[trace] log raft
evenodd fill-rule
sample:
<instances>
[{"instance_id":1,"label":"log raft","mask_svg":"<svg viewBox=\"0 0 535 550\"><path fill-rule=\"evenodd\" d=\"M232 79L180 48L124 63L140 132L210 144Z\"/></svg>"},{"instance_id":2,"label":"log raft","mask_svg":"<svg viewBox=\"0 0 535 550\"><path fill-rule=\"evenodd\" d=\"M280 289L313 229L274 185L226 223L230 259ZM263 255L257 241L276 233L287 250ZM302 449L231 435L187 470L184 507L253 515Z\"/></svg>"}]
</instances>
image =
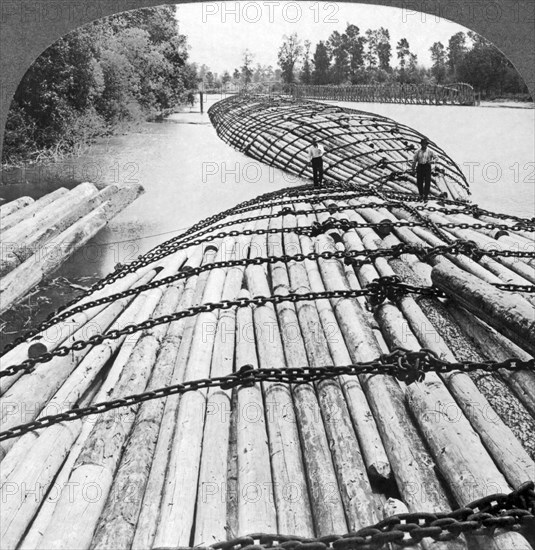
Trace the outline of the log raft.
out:
<instances>
[{"instance_id":1,"label":"log raft","mask_svg":"<svg viewBox=\"0 0 535 550\"><path fill-rule=\"evenodd\" d=\"M516 250L534 224L486 211L484 228L473 207L451 191L465 189L455 178L458 168L451 164L447 198L439 197L439 188L427 203L415 202L413 181L385 181L384 174L363 161L358 169L369 168L350 182L334 179L321 189L303 185L260 196L193 227L190 231L159 246L139 269L102 288L93 298L104 298L138 287L136 293L85 310L89 297L56 325L63 337L54 339L46 329L4 354L0 374L25 361L37 341L49 352L95 334L146 322L141 329L38 364L32 372L1 377L1 431L44 416L193 380L225 376L243 369L320 368L374 360L400 347L413 352L425 348L447 362L532 360L535 333L529 279L532 257L487 256L490 249ZM327 380L291 384L278 380L234 387L200 387L181 396L158 394L156 399L82 418L66 419L2 441L0 528L0 548L43 549L169 548L206 546L259 532L311 538L353 532L393 515L407 512L446 513L491 493L507 493L535 477L535 373L532 369L430 373L414 382L384 373L334 376ZM248 143L248 151L275 151L289 140L277 131L288 121L285 102L262 120L263 136L255 136L258 127L236 122L248 102L233 102L234 116L221 116L219 132ZM408 547L426 550L534 549L533 531L500 529L476 535L466 533L448 542L426 537ZM362 290L379 278L396 276L405 283L437 292L427 294L316 298L315 292ZM318 135L331 135L354 155L354 142L320 111L316 113ZM452 249L457 230L479 234L481 246L493 238L500 247ZM346 154L337 177L352 171L354 161ZM442 216L476 228L444 227ZM299 159L303 137L294 128L293 144ZM253 119L261 103L254 99L248 112ZM485 224L509 226L506 236ZM386 122L375 121L382 140ZM6 214L6 218L34 205L37 201ZM172 316L197 307L189 317ZM394 253L399 246L411 246L402 253ZM497 288L512 282L522 287Z\"/></svg>"},{"instance_id":2,"label":"log raft","mask_svg":"<svg viewBox=\"0 0 535 550\"><path fill-rule=\"evenodd\" d=\"M124 209L144 192L143 188L137 184L125 186L109 185L99 190L94 184L86 182L80 184L71 190L60 188L35 201L29 197L24 197L3 205L0 220L0 228L2 236L0 259L0 315L21 300L37 284L49 276L77 250L93 237L115 216Z\"/></svg>"}]
</instances>

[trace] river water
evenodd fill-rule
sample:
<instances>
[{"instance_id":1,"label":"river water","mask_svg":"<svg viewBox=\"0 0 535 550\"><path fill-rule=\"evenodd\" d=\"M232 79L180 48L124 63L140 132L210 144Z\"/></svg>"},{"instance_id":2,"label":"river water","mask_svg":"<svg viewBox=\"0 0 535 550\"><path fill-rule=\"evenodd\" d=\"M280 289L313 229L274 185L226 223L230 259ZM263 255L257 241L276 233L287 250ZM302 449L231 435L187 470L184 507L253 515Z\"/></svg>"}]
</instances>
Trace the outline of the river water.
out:
<instances>
[{"instance_id":1,"label":"river water","mask_svg":"<svg viewBox=\"0 0 535 550\"><path fill-rule=\"evenodd\" d=\"M472 193L471 200L484 208L525 217L535 216L535 108L494 107L491 103L486 107L414 105L367 103L329 102L333 104L371 112L388 117L413 128L424 134L440 146L462 169L469 182Z\"/></svg>"},{"instance_id":2,"label":"river water","mask_svg":"<svg viewBox=\"0 0 535 550\"><path fill-rule=\"evenodd\" d=\"M145 193L72 257L56 272L55 277L80 282L95 280L109 272L117 262L128 262L198 221L260 194L306 182L279 170L265 166L232 149L218 138L205 113L186 112L172 115L164 122L143 124L138 131L101 140L82 155L68 162L51 166L33 178L34 184L13 184L0 187L0 197L10 200L27 194L37 198L61 184L70 187L81 181L89 180L98 184L140 182L145 189ZM463 169L471 184L473 201L488 209L530 217L535 215L535 115L534 109L433 106L410 106L390 104L343 103L354 108L381 114L413 127L428 136L446 151ZM69 293L61 289L57 296L39 308L39 317Z\"/></svg>"}]
</instances>

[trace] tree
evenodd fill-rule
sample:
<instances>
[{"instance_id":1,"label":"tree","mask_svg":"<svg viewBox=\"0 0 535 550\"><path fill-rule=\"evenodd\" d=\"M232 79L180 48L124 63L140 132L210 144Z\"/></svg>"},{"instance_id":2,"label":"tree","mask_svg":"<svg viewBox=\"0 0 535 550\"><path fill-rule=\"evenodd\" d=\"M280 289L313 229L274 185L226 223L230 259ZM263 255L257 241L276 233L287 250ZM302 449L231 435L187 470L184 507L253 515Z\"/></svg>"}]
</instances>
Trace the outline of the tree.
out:
<instances>
[{"instance_id":1,"label":"tree","mask_svg":"<svg viewBox=\"0 0 535 550\"><path fill-rule=\"evenodd\" d=\"M293 33L289 36L285 35L283 37L283 43L280 48L278 54L278 64L281 69L283 82L288 83L294 83L294 68L302 52L302 47L301 42L298 37L297 33Z\"/></svg>"},{"instance_id":2,"label":"tree","mask_svg":"<svg viewBox=\"0 0 535 550\"><path fill-rule=\"evenodd\" d=\"M348 53L349 63L349 76L352 83L356 82L358 73L364 68L364 48L365 38L360 35L360 30L356 25L348 24L345 33L346 49Z\"/></svg>"},{"instance_id":3,"label":"tree","mask_svg":"<svg viewBox=\"0 0 535 550\"><path fill-rule=\"evenodd\" d=\"M396 45L396 49L399 68L399 80L403 83L414 79L414 73L416 68L417 56L410 51L410 46L406 38L402 38Z\"/></svg>"},{"instance_id":4,"label":"tree","mask_svg":"<svg viewBox=\"0 0 535 550\"><path fill-rule=\"evenodd\" d=\"M458 68L458 75L461 80L470 84L486 95L494 96L506 93L527 93L527 88L510 62L501 52L485 39L474 33L468 33L473 42L472 49L465 54Z\"/></svg>"},{"instance_id":5,"label":"tree","mask_svg":"<svg viewBox=\"0 0 535 550\"><path fill-rule=\"evenodd\" d=\"M179 34L175 6L166 5L158 7L126 12L93 22L70 33L49 47L34 63L23 78L12 103L12 114L8 114L4 155L12 159L52 148L67 152L76 144L111 131L122 121L140 120L183 102L188 91L196 86L196 67L188 62L186 37Z\"/></svg>"},{"instance_id":6,"label":"tree","mask_svg":"<svg viewBox=\"0 0 535 550\"><path fill-rule=\"evenodd\" d=\"M365 44L365 50L363 56L368 68L372 68L376 66L378 62L377 57L377 36L374 30L368 29L365 34L366 35Z\"/></svg>"},{"instance_id":7,"label":"tree","mask_svg":"<svg viewBox=\"0 0 535 550\"><path fill-rule=\"evenodd\" d=\"M388 71L392 68L390 66L391 52L390 37L388 29L382 27L376 31L376 50L379 66L382 70Z\"/></svg>"},{"instance_id":8,"label":"tree","mask_svg":"<svg viewBox=\"0 0 535 550\"><path fill-rule=\"evenodd\" d=\"M369 68L373 68L377 66L384 71L391 71L390 63L391 53L390 37L388 29L382 27L376 30L368 29L366 32L366 46L364 54L364 58Z\"/></svg>"},{"instance_id":9,"label":"tree","mask_svg":"<svg viewBox=\"0 0 535 550\"><path fill-rule=\"evenodd\" d=\"M396 48L397 56L400 70L404 71L408 65L410 54L409 44L406 38L403 38L397 43Z\"/></svg>"},{"instance_id":10,"label":"tree","mask_svg":"<svg viewBox=\"0 0 535 550\"><path fill-rule=\"evenodd\" d=\"M312 79L314 84L327 84L329 81L329 72L330 62L327 48L324 42L320 41L317 45L313 58L314 70L313 68Z\"/></svg>"},{"instance_id":11,"label":"tree","mask_svg":"<svg viewBox=\"0 0 535 550\"><path fill-rule=\"evenodd\" d=\"M459 67L462 62L467 51L466 36L463 32L458 32L451 36L448 43L448 65L452 76L456 81Z\"/></svg>"},{"instance_id":12,"label":"tree","mask_svg":"<svg viewBox=\"0 0 535 550\"><path fill-rule=\"evenodd\" d=\"M310 84L312 80L312 72L310 60L310 53L311 43L309 40L305 40L304 44L303 59L303 63L301 72L300 79L303 84Z\"/></svg>"},{"instance_id":13,"label":"tree","mask_svg":"<svg viewBox=\"0 0 535 550\"><path fill-rule=\"evenodd\" d=\"M431 71L437 82L439 84L443 82L446 75L446 60L447 62L446 50L444 46L441 42L436 42L430 47L431 56L433 63Z\"/></svg>"},{"instance_id":14,"label":"tree","mask_svg":"<svg viewBox=\"0 0 535 550\"><path fill-rule=\"evenodd\" d=\"M228 71L224 71L221 77L221 81L223 88L226 88L230 82L231 80L231 76L229 72Z\"/></svg>"},{"instance_id":15,"label":"tree","mask_svg":"<svg viewBox=\"0 0 535 550\"><path fill-rule=\"evenodd\" d=\"M242 80L245 86L251 83L253 73L252 66L253 61L254 57L252 53L247 49L243 53L243 64L241 68L241 74Z\"/></svg>"},{"instance_id":16,"label":"tree","mask_svg":"<svg viewBox=\"0 0 535 550\"><path fill-rule=\"evenodd\" d=\"M344 34L341 35L338 31L334 31L330 36L327 42L327 47L329 54L329 58L332 63L330 71L331 75L330 81L333 83L338 84L344 83L347 79L349 74L349 58L347 50L347 36Z\"/></svg>"}]
</instances>

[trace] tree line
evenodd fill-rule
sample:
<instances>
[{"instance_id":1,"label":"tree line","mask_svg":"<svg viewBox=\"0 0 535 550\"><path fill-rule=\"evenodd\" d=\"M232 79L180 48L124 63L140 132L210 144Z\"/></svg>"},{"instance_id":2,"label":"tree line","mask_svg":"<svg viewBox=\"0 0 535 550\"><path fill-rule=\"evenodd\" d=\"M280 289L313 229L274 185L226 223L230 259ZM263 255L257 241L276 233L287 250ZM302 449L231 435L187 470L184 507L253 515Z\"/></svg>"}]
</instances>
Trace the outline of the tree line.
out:
<instances>
[{"instance_id":1,"label":"tree line","mask_svg":"<svg viewBox=\"0 0 535 550\"><path fill-rule=\"evenodd\" d=\"M38 58L24 76L13 99L7 120L2 161L6 163L72 151L79 143L86 143L95 137L116 131L119 126L129 122L142 120L193 99L191 90L197 88L197 69L195 64L189 63L186 36L179 34L175 5L165 5L160 7L131 11L106 18L77 29L53 44Z\"/></svg>"},{"instance_id":2,"label":"tree line","mask_svg":"<svg viewBox=\"0 0 535 550\"><path fill-rule=\"evenodd\" d=\"M209 87L225 86L229 83L236 85L247 85L254 82L269 81L286 83L351 85L381 83L440 84L463 82L470 84L485 98L505 97L509 95L515 95L522 99L529 99L529 92L521 77L506 57L488 41L473 31L455 33L449 39L447 45L437 40L430 48L432 65L426 68L421 65L407 38L401 38L393 47L388 28L368 29L363 34L355 24L348 24L344 33L334 31L327 40L319 41L314 48L309 40L302 41L296 33L284 37L277 53L278 67L254 65L254 56L248 49L244 52L242 66L231 73L226 70L220 78L206 69L204 74L208 76Z\"/></svg>"}]
</instances>

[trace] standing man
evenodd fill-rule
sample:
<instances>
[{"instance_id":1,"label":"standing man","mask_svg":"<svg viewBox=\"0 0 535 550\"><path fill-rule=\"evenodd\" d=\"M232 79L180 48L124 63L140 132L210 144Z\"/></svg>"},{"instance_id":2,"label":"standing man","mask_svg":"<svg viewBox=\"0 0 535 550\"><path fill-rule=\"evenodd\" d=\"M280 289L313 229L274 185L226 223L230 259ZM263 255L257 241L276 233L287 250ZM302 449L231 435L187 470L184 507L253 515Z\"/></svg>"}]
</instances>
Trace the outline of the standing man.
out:
<instances>
[{"instance_id":1,"label":"standing man","mask_svg":"<svg viewBox=\"0 0 535 550\"><path fill-rule=\"evenodd\" d=\"M414 156L412 167L412 172L416 171L418 191L421 199L427 201L430 190L432 165L436 159L435 155L428 147L428 140L424 137L421 141L421 147Z\"/></svg>"},{"instance_id":2,"label":"standing man","mask_svg":"<svg viewBox=\"0 0 535 550\"><path fill-rule=\"evenodd\" d=\"M312 144L308 150L309 161L312 163L313 175L314 186L317 187L321 186L323 179L323 161L322 157L324 153L324 150L322 146L317 144L317 140L313 137Z\"/></svg>"}]
</instances>

